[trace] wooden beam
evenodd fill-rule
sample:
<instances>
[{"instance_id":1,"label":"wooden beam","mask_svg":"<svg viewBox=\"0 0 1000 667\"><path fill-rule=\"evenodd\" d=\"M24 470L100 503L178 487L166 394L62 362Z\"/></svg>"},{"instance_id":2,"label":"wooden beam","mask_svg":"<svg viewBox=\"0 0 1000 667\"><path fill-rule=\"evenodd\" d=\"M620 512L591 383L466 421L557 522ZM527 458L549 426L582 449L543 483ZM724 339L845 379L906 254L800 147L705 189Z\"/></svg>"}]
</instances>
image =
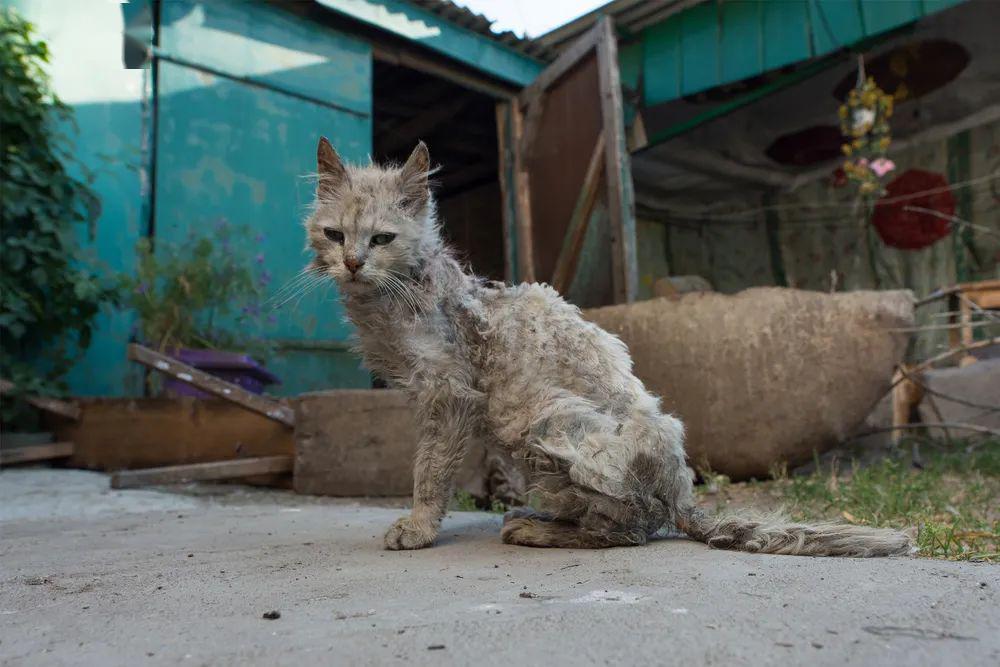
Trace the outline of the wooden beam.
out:
<instances>
[{"instance_id":1,"label":"wooden beam","mask_svg":"<svg viewBox=\"0 0 1000 667\"><path fill-rule=\"evenodd\" d=\"M35 396L25 396L24 400L35 407L68 419L78 420L80 416L80 410L78 406L72 403L59 400L47 397ZM13 382L0 378L0 395L12 393L16 388Z\"/></svg>"},{"instance_id":2,"label":"wooden beam","mask_svg":"<svg viewBox=\"0 0 1000 667\"><path fill-rule=\"evenodd\" d=\"M523 131L518 144L518 149L522 157L521 159L526 162L530 161L533 151L538 130L544 110L545 95L544 93L531 100L524 115L523 122Z\"/></svg>"},{"instance_id":3,"label":"wooden beam","mask_svg":"<svg viewBox=\"0 0 1000 667\"><path fill-rule=\"evenodd\" d=\"M173 358L137 344L129 344L128 349L128 359L135 361L215 395L238 404L246 408L282 423L289 427L294 427L294 413L290 408L278 402L248 391L241 387L182 363Z\"/></svg>"},{"instance_id":4,"label":"wooden beam","mask_svg":"<svg viewBox=\"0 0 1000 667\"><path fill-rule=\"evenodd\" d=\"M591 28L566 49L547 67L537 76L535 80L518 95L520 106L527 107L534 99L542 96L544 92L571 69L592 49L597 45L602 34L600 22Z\"/></svg>"},{"instance_id":5,"label":"wooden beam","mask_svg":"<svg viewBox=\"0 0 1000 667\"><path fill-rule=\"evenodd\" d=\"M169 466L136 470L119 471L113 474L110 483L112 489L124 489L155 485L175 484L199 481L222 480L259 475L290 472L293 468L293 456L269 456L196 464Z\"/></svg>"},{"instance_id":6,"label":"wooden beam","mask_svg":"<svg viewBox=\"0 0 1000 667\"><path fill-rule=\"evenodd\" d=\"M632 187L631 173L624 129L624 116L616 38L611 18L603 16L594 27L600 31L597 46L600 94L602 109L607 169L608 205L610 220L614 299L616 303L629 303L636 300L638 287L638 267L636 245L634 193Z\"/></svg>"},{"instance_id":7,"label":"wooden beam","mask_svg":"<svg viewBox=\"0 0 1000 667\"><path fill-rule=\"evenodd\" d=\"M514 160L511 139L512 130L511 123L511 109L516 104L516 100L505 102L499 102L496 106L496 116L498 159L498 172L501 195L501 206L504 252L504 277L507 282L515 282L517 277L514 254L514 247L516 212L514 205L513 176L513 166Z\"/></svg>"},{"instance_id":8,"label":"wooden beam","mask_svg":"<svg viewBox=\"0 0 1000 667\"><path fill-rule=\"evenodd\" d=\"M514 181L518 258L518 277L523 282L531 283L536 282L534 260L529 176L523 154L518 148L523 134L523 117L519 104L511 104L512 128L512 143L514 147Z\"/></svg>"},{"instance_id":9,"label":"wooden beam","mask_svg":"<svg viewBox=\"0 0 1000 667\"><path fill-rule=\"evenodd\" d=\"M380 142L379 151L385 154L390 154L407 147L412 150L416 145L417 141L426 138L427 133L461 113L471 102L470 97L463 97L430 108L393 128L385 130L392 138Z\"/></svg>"},{"instance_id":10,"label":"wooden beam","mask_svg":"<svg viewBox=\"0 0 1000 667\"><path fill-rule=\"evenodd\" d=\"M582 250L590 216L593 210L604 165L605 146L604 131L599 134L592 153L580 192L574 207L552 277L552 286L561 294L565 295L570 286L575 275L580 254Z\"/></svg>"},{"instance_id":11,"label":"wooden beam","mask_svg":"<svg viewBox=\"0 0 1000 667\"><path fill-rule=\"evenodd\" d=\"M74 445L70 442L59 442L7 448L0 448L0 465L6 465L70 457L74 451Z\"/></svg>"},{"instance_id":12,"label":"wooden beam","mask_svg":"<svg viewBox=\"0 0 1000 667\"><path fill-rule=\"evenodd\" d=\"M506 99L516 90L516 86L497 83L483 76L476 76L444 63L420 56L414 53L380 44L372 44L372 50L373 58L392 64L406 67L442 78L464 87L498 99Z\"/></svg>"}]
</instances>

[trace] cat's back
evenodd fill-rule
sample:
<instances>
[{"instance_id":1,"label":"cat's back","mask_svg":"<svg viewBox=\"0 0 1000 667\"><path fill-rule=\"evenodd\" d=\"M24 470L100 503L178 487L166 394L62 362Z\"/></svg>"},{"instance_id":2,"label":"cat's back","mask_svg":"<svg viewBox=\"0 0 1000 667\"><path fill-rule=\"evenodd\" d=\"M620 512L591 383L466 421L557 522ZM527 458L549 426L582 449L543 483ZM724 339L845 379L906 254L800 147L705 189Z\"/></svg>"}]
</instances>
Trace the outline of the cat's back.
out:
<instances>
[{"instance_id":1,"label":"cat's back","mask_svg":"<svg viewBox=\"0 0 1000 667\"><path fill-rule=\"evenodd\" d=\"M496 370L505 376L525 375L558 385L582 394L590 393L596 388L631 383L631 362L625 345L616 337L583 319L578 308L567 302L550 286L536 283L507 286L484 301L489 324L491 355Z\"/></svg>"}]
</instances>

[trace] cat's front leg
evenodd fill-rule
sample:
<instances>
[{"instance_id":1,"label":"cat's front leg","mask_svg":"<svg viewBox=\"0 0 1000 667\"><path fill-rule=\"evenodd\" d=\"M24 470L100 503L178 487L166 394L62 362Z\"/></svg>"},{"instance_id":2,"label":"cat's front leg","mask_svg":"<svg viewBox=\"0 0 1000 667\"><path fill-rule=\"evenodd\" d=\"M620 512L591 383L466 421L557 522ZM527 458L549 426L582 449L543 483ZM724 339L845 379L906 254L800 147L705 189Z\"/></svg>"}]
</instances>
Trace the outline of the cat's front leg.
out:
<instances>
[{"instance_id":1,"label":"cat's front leg","mask_svg":"<svg viewBox=\"0 0 1000 667\"><path fill-rule=\"evenodd\" d=\"M397 520L386 533L384 541L386 548L392 550L417 549L432 546L452 493L452 485L455 474L462 461L467 443L471 437L470 406L462 401L455 400L436 403L432 408L419 411L422 420L421 437L416 456L414 470L414 505L410 516Z\"/></svg>"}]
</instances>

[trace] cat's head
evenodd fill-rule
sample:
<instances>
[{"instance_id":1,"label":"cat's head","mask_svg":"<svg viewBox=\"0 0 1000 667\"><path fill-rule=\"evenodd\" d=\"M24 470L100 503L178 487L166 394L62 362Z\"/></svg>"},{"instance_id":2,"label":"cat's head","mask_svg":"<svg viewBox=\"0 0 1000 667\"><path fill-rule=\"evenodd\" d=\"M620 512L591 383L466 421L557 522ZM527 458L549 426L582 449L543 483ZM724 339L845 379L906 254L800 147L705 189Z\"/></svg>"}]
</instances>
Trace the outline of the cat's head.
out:
<instances>
[{"instance_id":1,"label":"cat's head","mask_svg":"<svg viewBox=\"0 0 1000 667\"><path fill-rule=\"evenodd\" d=\"M410 278L440 246L435 219L434 202L429 190L430 158L425 144L420 142L402 167L360 166L345 164L324 136L319 143L317 153L318 178L314 211L306 223L308 242L315 253L313 269L325 273L337 281L343 291L352 293L391 288L391 283Z\"/></svg>"}]
</instances>

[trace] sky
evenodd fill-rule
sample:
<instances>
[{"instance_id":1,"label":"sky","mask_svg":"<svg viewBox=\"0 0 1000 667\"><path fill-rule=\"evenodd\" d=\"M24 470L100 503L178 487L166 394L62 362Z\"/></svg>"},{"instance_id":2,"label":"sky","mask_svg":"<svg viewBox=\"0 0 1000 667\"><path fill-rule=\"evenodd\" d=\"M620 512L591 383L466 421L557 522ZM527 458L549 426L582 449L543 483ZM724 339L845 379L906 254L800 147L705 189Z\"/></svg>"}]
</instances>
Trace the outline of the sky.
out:
<instances>
[{"instance_id":1,"label":"sky","mask_svg":"<svg viewBox=\"0 0 1000 667\"><path fill-rule=\"evenodd\" d=\"M454 0L455 4L466 7L495 21L492 27L495 32L510 30L520 36L536 37L570 21L600 6L606 4L608 0Z\"/></svg>"}]
</instances>

